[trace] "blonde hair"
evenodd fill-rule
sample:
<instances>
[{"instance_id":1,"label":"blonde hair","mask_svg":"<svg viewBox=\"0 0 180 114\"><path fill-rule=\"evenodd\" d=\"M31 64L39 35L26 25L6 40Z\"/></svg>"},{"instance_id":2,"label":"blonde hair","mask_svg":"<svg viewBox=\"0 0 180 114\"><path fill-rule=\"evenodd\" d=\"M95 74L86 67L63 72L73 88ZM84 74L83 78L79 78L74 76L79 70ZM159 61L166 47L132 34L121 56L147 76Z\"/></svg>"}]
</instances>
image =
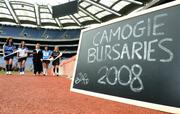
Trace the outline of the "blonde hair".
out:
<instances>
[{"instance_id":1,"label":"blonde hair","mask_svg":"<svg viewBox=\"0 0 180 114\"><path fill-rule=\"evenodd\" d=\"M59 51L59 47L57 46L54 47L54 51L55 51ZM56 50L56 49L57 49L58 50Z\"/></svg>"}]
</instances>

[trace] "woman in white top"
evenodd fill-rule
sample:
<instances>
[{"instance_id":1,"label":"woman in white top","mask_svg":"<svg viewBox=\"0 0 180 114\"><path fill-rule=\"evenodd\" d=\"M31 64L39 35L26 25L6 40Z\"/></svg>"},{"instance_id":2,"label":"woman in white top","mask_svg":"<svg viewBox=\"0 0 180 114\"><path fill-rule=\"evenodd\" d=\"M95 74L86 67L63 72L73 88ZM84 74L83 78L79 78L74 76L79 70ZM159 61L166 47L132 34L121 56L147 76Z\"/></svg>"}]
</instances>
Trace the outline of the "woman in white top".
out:
<instances>
[{"instance_id":1,"label":"woman in white top","mask_svg":"<svg viewBox=\"0 0 180 114\"><path fill-rule=\"evenodd\" d=\"M25 42L23 41L21 41L20 46L19 45L17 56L19 65L19 69L20 75L23 75L25 70L25 63L28 56L28 50L26 46L25 47Z\"/></svg>"}]
</instances>

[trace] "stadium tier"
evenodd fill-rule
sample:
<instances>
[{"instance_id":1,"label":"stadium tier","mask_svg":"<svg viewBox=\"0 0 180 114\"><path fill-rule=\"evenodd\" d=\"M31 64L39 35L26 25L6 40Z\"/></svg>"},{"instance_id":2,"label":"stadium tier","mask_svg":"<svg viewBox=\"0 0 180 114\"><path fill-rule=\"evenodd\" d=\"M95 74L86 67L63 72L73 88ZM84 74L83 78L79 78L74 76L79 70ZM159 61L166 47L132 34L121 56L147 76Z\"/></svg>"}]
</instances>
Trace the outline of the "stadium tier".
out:
<instances>
[{"instance_id":1,"label":"stadium tier","mask_svg":"<svg viewBox=\"0 0 180 114\"><path fill-rule=\"evenodd\" d=\"M80 33L80 29L64 30L52 29L36 28L22 27L18 26L14 26L0 25L1 26L0 29L0 36L4 36L21 37L27 38L48 39L68 39L79 38Z\"/></svg>"},{"instance_id":2,"label":"stadium tier","mask_svg":"<svg viewBox=\"0 0 180 114\"><path fill-rule=\"evenodd\" d=\"M2 48L3 45L8 37L13 37L15 42L16 47L18 47L19 43L23 40L25 41L27 45L30 50L33 50L36 43L40 43L41 45L42 50L46 44L47 44L52 51L55 45L59 46L60 50L66 50L64 55L63 55L65 58L70 57L76 54L77 49L79 40L80 30L81 29L63 30L52 29L36 28L25 27L19 26L1 25L0 28L0 47ZM1 54L2 54L2 50L0 53Z\"/></svg>"}]
</instances>

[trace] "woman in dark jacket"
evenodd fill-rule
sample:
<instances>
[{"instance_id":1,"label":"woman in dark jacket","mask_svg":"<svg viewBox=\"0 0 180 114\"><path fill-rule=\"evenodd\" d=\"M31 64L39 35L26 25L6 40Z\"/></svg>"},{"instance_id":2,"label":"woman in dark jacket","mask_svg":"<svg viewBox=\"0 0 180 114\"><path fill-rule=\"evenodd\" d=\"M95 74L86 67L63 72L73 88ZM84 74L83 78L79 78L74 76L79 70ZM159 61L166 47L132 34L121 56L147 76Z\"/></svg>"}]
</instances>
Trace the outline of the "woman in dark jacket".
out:
<instances>
[{"instance_id":1,"label":"woman in dark jacket","mask_svg":"<svg viewBox=\"0 0 180 114\"><path fill-rule=\"evenodd\" d=\"M33 62L34 70L34 74L35 76L38 71L39 76L41 74L42 70L42 61L41 61L43 56L42 51L40 48L40 44L38 42L35 46L35 49L33 51Z\"/></svg>"}]
</instances>

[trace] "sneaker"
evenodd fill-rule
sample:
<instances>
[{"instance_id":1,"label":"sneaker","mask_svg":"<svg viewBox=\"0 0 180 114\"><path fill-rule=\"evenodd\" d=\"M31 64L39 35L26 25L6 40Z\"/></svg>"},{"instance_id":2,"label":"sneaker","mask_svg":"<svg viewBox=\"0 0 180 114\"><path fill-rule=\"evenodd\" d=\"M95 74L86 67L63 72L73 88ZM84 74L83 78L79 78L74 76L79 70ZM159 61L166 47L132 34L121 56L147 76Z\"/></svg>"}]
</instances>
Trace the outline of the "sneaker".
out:
<instances>
[{"instance_id":1,"label":"sneaker","mask_svg":"<svg viewBox=\"0 0 180 114\"><path fill-rule=\"evenodd\" d=\"M13 72L9 71L9 75L12 75L12 73Z\"/></svg>"},{"instance_id":2,"label":"sneaker","mask_svg":"<svg viewBox=\"0 0 180 114\"><path fill-rule=\"evenodd\" d=\"M43 73L43 76L47 76L47 73Z\"/></svg>"},{"instance_id":3,"label":"sneaker","mask_svg":"<svg viewBox=\"0 0 180 114\"><path fill-rule=\"evenodd\" d=\"M56 72L55 74L58 75L60 74Z\"/></svg>"},{"instance_id":4,"label":"sneaker","mask_svg":"<svg viewBox=\"0 0 180 114\"><path fill-rule=\"evenodd\" d=\"M20 72L20 75L24 75L24 72Z\"/></svg>"},{"instance_id":5,"label":"sneaker","mask_svg":"<svg viewBox=\"0 0 180 114\"><path fill-rule=\"evenodd\" d=\"M10 73L7 71L6 74L7 75Z\"/></svg>"}]
</instances>

